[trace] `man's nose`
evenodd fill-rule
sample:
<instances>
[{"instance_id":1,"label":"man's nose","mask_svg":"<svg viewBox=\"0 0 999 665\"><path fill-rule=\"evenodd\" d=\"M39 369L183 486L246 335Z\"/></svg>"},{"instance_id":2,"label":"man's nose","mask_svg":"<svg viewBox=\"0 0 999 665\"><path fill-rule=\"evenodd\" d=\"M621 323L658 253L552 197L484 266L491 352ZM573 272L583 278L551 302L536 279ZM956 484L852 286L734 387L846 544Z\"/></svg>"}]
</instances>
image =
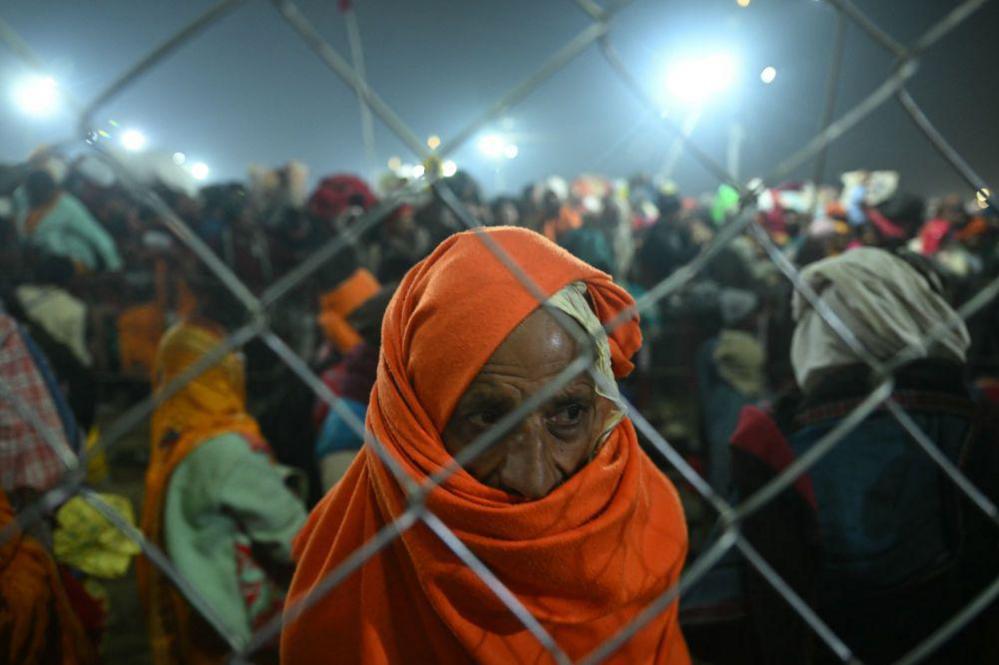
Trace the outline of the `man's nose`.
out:
<instances>
[{"instance_id":1,"label":"man's nose","mask_svg":"<svg viewBox=\"0 0 999 665\"><path fill-rule=\"evenodd\" d=\"M528 417L508 441L506 457L500 475L500 482L505 490L532 500L540 499L552 491L558 483L558 472L548 456L544 425L541 417L537 414Z\"/></svg>"}]
</instances>

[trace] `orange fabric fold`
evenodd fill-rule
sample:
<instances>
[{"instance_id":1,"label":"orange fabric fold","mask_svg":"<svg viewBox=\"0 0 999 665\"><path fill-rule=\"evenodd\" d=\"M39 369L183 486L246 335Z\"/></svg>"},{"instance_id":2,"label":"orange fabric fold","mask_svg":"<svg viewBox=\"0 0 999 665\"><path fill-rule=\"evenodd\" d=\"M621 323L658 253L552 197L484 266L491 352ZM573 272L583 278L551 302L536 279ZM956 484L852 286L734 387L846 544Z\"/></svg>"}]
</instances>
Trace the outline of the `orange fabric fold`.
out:
<instances>
[{"instance_id":1,"label":"orange fabric fold","mask_svg":"<svg viewBox=\"0 0 999 665\"><path fill-rule=\"evenodd\" d=\"M576 660L602 645L678 579L687 549L687 534L677 492L639 448L634 427L626 418L617 426L593 460L567 482L541 500L526 502L484 485L461 469L428 495L427 505L511 590L570 657ZM386 311L377 379L366 424L410 476L420 481L452 461L439 435L465 389L505 337L539 305L537 301L486 244L500 246L547 297L572 282L585 281L595 311L605 323L633 304L631 297L608 277L537 234L523 229L499 227L452 236L407 274ZM549 663L552 658L477 575L469 569L423 524L418 522L286 627L282 636L282 662L294 665L329 663ZM368 445L342 480L317 507L294 545L298 566L288 598L288 608L311 592L332 571L407 509L404 490ZM606 662L689 664L674 604L644 627ZM636 316L610 333L613 367L618 378L632 370L630 358L642 343Z\"/></svg>"},{"instance_id":2,"label":"orange fabric fold","mask_svg":"<svg viewBox=\"0 0 999 665\"><path fill-rule=\"evenodd\" d=\"M122 370L135 372L149 378L152 373L158 345L166 326L166 315L164 309L155 301L127 308L117 318L117 327L120 365Z\"/></svg>"},{"instance_id":3,"label":"orange fabric fold","mask_svg":"<svg viewBox=\"0 0 999 665\"><path fill-rule=\"evenodd\" d=\"M366 301L377 293L380 288L378 281L367 269L360 268L336 287L321 296L320 303L319 324L328 340L334 343L341 352L345 353L359 344L362 340L359 334L347 321L347 317Z\"/></svg>"},{"instance_id":4,"label":"orange fabric fold","mask_svg":"<svg viewBox=\"0 0 999 665\"><path fill-rule=\"evenodd\" d=\"M84 665L98 662L97 654L72 608L64 590L58 570L51 556L36 539L21 533L17 533L0 546L0 662L27 665ZM14 512L5 494L0 490L0 530L6 529L14 520Z\"/></svg>"},{"instance_id":5,"label":"orange fabric fold","mask_svg":"<svg viewBox=\"0 0 999 665\"><path fill-rule=\"evenodd\" d=\"M173 472L183 460L201 445L218 435L231 432L241 434L254 446L268 449L257 423L245 410L245 374L242 360L234 354L229 354L191 381L155 409L151 425L151 453L146 475L145 496L141 519L141 528L146 537L159 546L163 546L163 513L169 482ZM191 609L184 598L147 558L141 557L135 562L140 596L146 611L153 661L156 665L200 664L214 661L210 656L199 652L191 638ZM183 322L169 330L163 337L156 355L153 391L157 392L223 341L222 330ZM221 662L225 658L215 657L214 662Z\"/></svg>"}]
</instances>

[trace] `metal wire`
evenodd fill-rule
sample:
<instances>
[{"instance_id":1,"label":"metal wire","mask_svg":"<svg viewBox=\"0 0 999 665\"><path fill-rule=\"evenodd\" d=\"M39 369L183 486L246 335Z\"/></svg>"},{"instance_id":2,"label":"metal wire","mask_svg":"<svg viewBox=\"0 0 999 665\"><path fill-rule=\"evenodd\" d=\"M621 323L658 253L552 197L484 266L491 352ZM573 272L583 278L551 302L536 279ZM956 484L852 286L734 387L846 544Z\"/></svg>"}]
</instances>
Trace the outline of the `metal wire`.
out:
<instances>
[{"instance_id":1,"label":"metal wire","mask_svg":"<svg viewBox=\"0 0 999 665\"><path fill-rule=\"evenodd\" d=\"M80 114L80 134L86 136L90 129L90 121L94 112L136 81L162 60L192 39L198 34L243 4L244 0L221 0L136 63L112 83L92 101L85 106Z\"/></svg>"},{"instance_id":2,"label":"metal wire","mask_svg":"<svg viewBox=\"0 0 999 665\"><path fill-rule=\"evenodd\" d=\"M525 415L539 406L581 371L592 370L592 357L584 351L562 373L455 457L450 464L426 478L414 478L269 326L266 312L405 202L419 197L419 183L387 199L270 286L258 298L151 189L132 177L127 167L98 144L92 147L109 164L132 197L152 207L162 222L243 304L249 321L173 381L120 416L92 450L76 461L61 455L66 470L60 482L19 513L15 522L0 532L0 543L78 494L138 544L149 561L166 575L234 650L230 662L239 663L275 638L286 623L295 621L373 557L419 523L432 531L506 606L558 664L570 662L563 650L509 589L441 519L426 508L427 496L470 460L502 439ZM408 494L408 509L342 562L304 596L254 634L248 645L239 644L226 630L212 610L158 548L125 522L81 482L86 461L143 422L152 410L229 353L257 336L370 446ZM708 173L740 192L740 210L697 257L641 296L633 309L604 324L609 332L687 285L737 237L749 232L795 289L860 358L871 366L881 383L815 445L754 494L734 506L721 497L635 408L627 403L633 424L719 514L722 533L679 579L614 636L580 661L592 665L607 659L707 573L734 546L841 661L854 663L852 647L843 642L738 531L742 521L777 497L856 429L870 414L881 407L891 414L948 479L993 522L999 523L999 509L942 452L892 396L895 371L917 356L917 346L928 345L999 296L999 278L993 280L958 310L959 319L939 322L918 345L904 349L888 362L876 361L755 221L753 203L763 184L750 192L668 118L663 118L651 97L611 45L612 19L628 2L599 3L594 0L575 0L574 4L593 21L537 68L434 152L438 159L455 151L490 122L528 96L595 43L612 70ZM830 122L839 70L835 56L820 133L776 166L764 182L774 183L815 157L821 166L828 146L894 97L937 152L996 210L995 194L988 195L985 182L928 118L904 86L917 74L916 56L921 56L984 5L986 0L965 0L908 47L881 28L849 0L827 0L838 11L837 52L841 52L847 19L897 59L895 68L881 84L837 120ZM363 75L323 39L309 18L291 0L272 0L273 6L299 36L381 121L423 161L433 154L370 86ZM81 139L87 140L93 114L184 45L245 3L241 0L221 0L129 68L84 107L74 102ZM908 665L923 661L999 597L999 579L898 662ZM507 253L483 233L478 236L542 306L546 297ZM42 70L42 62L8 24L0 19L0 41L31 68ZM443 181L431 182L437 193L468 229L476 226L474 218ZM18 410L59 451L57 440L23 404ZM18 402L2 385L0 399Z\"/></svg>"}]
</instances>

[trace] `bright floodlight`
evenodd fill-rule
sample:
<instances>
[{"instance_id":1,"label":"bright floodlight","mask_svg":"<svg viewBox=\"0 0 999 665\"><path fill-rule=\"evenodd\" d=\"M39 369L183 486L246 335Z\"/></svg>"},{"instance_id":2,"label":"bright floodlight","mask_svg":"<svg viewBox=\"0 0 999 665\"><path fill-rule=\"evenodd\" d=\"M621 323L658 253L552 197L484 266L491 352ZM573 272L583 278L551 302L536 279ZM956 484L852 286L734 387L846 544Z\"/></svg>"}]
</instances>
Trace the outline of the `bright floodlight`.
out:
<instances>
[{"instance_id":1,"label":"bright floodlight","mask_svg":"<svg viewBox=\"0 0 999 665\"><path fill-rule=\"evenodd\" d=\"M477 144L480 151L489 159L499 159L501 158L512 159L516 158L519 153L519 147L499 134L487 134L480 139Z\"/></svg>"},{"instance_id":2,"label":"bright floodlight","mask_svg":"<svg viewBox=\"0 0 999 665\"><path fill-rule=\"evenodd\" d=\"M178 165L183 165L186 161L186 157L185 153L181 152L175 152L172 157L174 163Z\"/></svg>"},{"instance_id":3,"label":"bright floodlight","mask_svg":"<svg viewBox=\"0 0 999 665\"><path fill-rule=\"evenodd\" d=\"M426 168L422 165L415 165L412 169L412 174L414 178L419 178L423 177Z\"/></svg>"},{"instance_id":4,"label":"bright floodlight","mask_svg":"<svg viewBox=\"0 0 999 665\"><path fill-rule=\"evenodd\" d=\"M451 160L445 160L442 165L441 172L444 177L451 177L455 175L457 171L457 166L455 162Z\"/></svg>"},{"instance_id":5,"label":"bright floodlight","mask_svg":"<svg viewBox=\"0 0 999 665\"><path fill-rule=\"evenodd\" d=\"M481 138L478 142L478 148L486 157L494 159L503 155L507 144L505 140L500 136L496 134L489 134Z\"/></svg>"},{"instance_id":6,"label":"bright floodlight","mask_svg":"<svg viewBox=\"0 0 999 665\"><path fill-rule=\"evenodd\" d=\"M192 177L199 181L204 181L208 177L210 170L208 166L203 162L197 162L191 165L190 170Z\"/></svg>"},{"instance_id":7,"label":"bright floodlight","mask_svg":"<svg viewBox=\"0 0 999 665\"><path fill-rule=\"evenodd\" d=\"M134 129L129 129L122 134L120 140L123 147L128 151L135 152L142 150L147 145L147 137L141 132Z\"/></svg>"},{"instance_id":8,"label":"bright floodlight","mask_svg":"<svg viewBox=\"0 0 999 665\"><path fill-rule=\"evenodd\" d=\"M428 147L432 150L436 150L440 146L441 142L441 138L437 135L431 135L427 140Z\"/></svg>"},{"instance_id":9,"label":"bright floodlight","mask_svg":"<svg viewBox=\"0 0 999 665\"><path fill-rule=\"evenodd\" d=\"M57 82L51 77L34 75L26 78L16 85L13 91L13 97L16 104L21 111L27 115L38 117L50 116L57 108L60 97Z\"/></svg>"},{"instance_id":10,"label":"bright floodlight","mask_svg":"<svg viewBox=\"0 0 999 665\"><path fill-rule=\"evenodd\" d=\"M776 69L772 66L767 66L761 71L760 78L763 83L768 84L772 83L775 80L777 73Z\"/></svg>"},{"instance_id":11,"label":"bright floodlight","mask_svg":"<svg viewBox=\"0 0 999 665\"><path fill-rule=\"evenodd\" d=\"M671 64L666 73L666 88L670 95L684 103L692 105L701 104L713 96L731 87L736 77L737 63L734 57L727 53L716 53L710 55L679 60Z\"/></svg>"}]
</instances>

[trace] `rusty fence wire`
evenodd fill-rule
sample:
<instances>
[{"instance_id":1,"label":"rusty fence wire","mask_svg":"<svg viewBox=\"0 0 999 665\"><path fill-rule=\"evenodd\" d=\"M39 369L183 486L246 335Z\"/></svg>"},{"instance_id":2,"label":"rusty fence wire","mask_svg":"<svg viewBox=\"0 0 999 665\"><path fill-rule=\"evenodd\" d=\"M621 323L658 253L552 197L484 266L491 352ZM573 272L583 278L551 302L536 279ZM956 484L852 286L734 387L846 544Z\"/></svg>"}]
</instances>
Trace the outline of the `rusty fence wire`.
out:
<instances>
[{"instance_id":1,"label":"rusty fence wire","mask_svg":"<svg viewBox=\"0 0 999 665\"><path fill-rule=\"evenodd\" d=\"M428 479L409 477L398 462L309 367L271 328L270 312L284 297L388 216L399 204L416 198L424 188L431 187L462 224L473 231L480 225L436 171L428 168L425 177L390 196L345 231L256 296L153 190L132 176L115 155L90 139L93 114L209 27L250 1L221 0L133 65L91 101L69 100L78 118L76 142L82 141L112 168L131 196L151 207L165 226L219 279L246 310L246 323L164 388L129 409L107 428L95 446L76 459L30 409L0 384L0 399L6 400L54 447L65 468L60 483L18 514L16 522L0 532L0 544L49 513L72 495L80 496L140 545L144 556L167 576L207 622L217 629L232 651L230 663L243 663L357 569L410 528L428 528L486 584L558 664L572 662L553 638L494 573L425 505L428 494L464 464L500 440L519 420L550 398L580 371L592 369L592 357L585 351L548 385L507 415ZM163 551L127 523L83 483L88 459L112 445L150 416L153 409L230 352L256 338L260 339L310 388L357 431L409 494L408 509L334 569L321 583L245 641L228 633L209 602L177 571ZM719 516L718 538L688 566L678 583L664 592L613 637L578 662L594 665L605 660L707 573L729 552L736 549L844 664L860 662L851 650L740 533L740 525L794 483L877 409L884 408L910 434L913 441L978 509L999 528L999 510L944 454L892 396L895 372L915 353L992 302L999 291L998 277L964 304L953 321L939 321L920 344L904 349L888 362L877 361L848 327L819 297L755 219L756 196L795 169L813 160L821 164L828 146L881 106L897 101L935 150L944 157L979 199L996 212L997 200L974 169L936 128L906 87L936 42L979 10L987 0L965 0L910 45L899 42L848 0L826 0L836 11L839 34L848 22L893 56L894 62L884 81L844 114L832 119L833 100L826 100L821 131L797 151L776 163L768 176L748 186L730 174L666 116L616 52L613 42L614 18L631 3L626 0L575 0L575 6L587 15L590 23L509 91L431 151L343 55L323 38L312 22L292 0L271 0L277 19L285 21L336 76L357 95L362 104L424 163L445 158L583 53L597 48L608 66L710 175L740 192L740 206L701 254L640 297L635 306L641 313L689 283L732 240L746 233L756 239L782 274L849 347L872 368L881 383L812 448L766 485L737 505L731 505L704 480L638 410L628 403L629 415L639 430ZM897 662L901 665L920 663L999 597L997 578L963 608ZM0 15L0 41L28 66L42 72L42 62ZM545 297L517 263L484 233L477 236L543 306ZM838 37L830 76L838 76L843 39ZM627 311L604 326L610 332L630 317Z\"/></svg>"}]
</instances>

